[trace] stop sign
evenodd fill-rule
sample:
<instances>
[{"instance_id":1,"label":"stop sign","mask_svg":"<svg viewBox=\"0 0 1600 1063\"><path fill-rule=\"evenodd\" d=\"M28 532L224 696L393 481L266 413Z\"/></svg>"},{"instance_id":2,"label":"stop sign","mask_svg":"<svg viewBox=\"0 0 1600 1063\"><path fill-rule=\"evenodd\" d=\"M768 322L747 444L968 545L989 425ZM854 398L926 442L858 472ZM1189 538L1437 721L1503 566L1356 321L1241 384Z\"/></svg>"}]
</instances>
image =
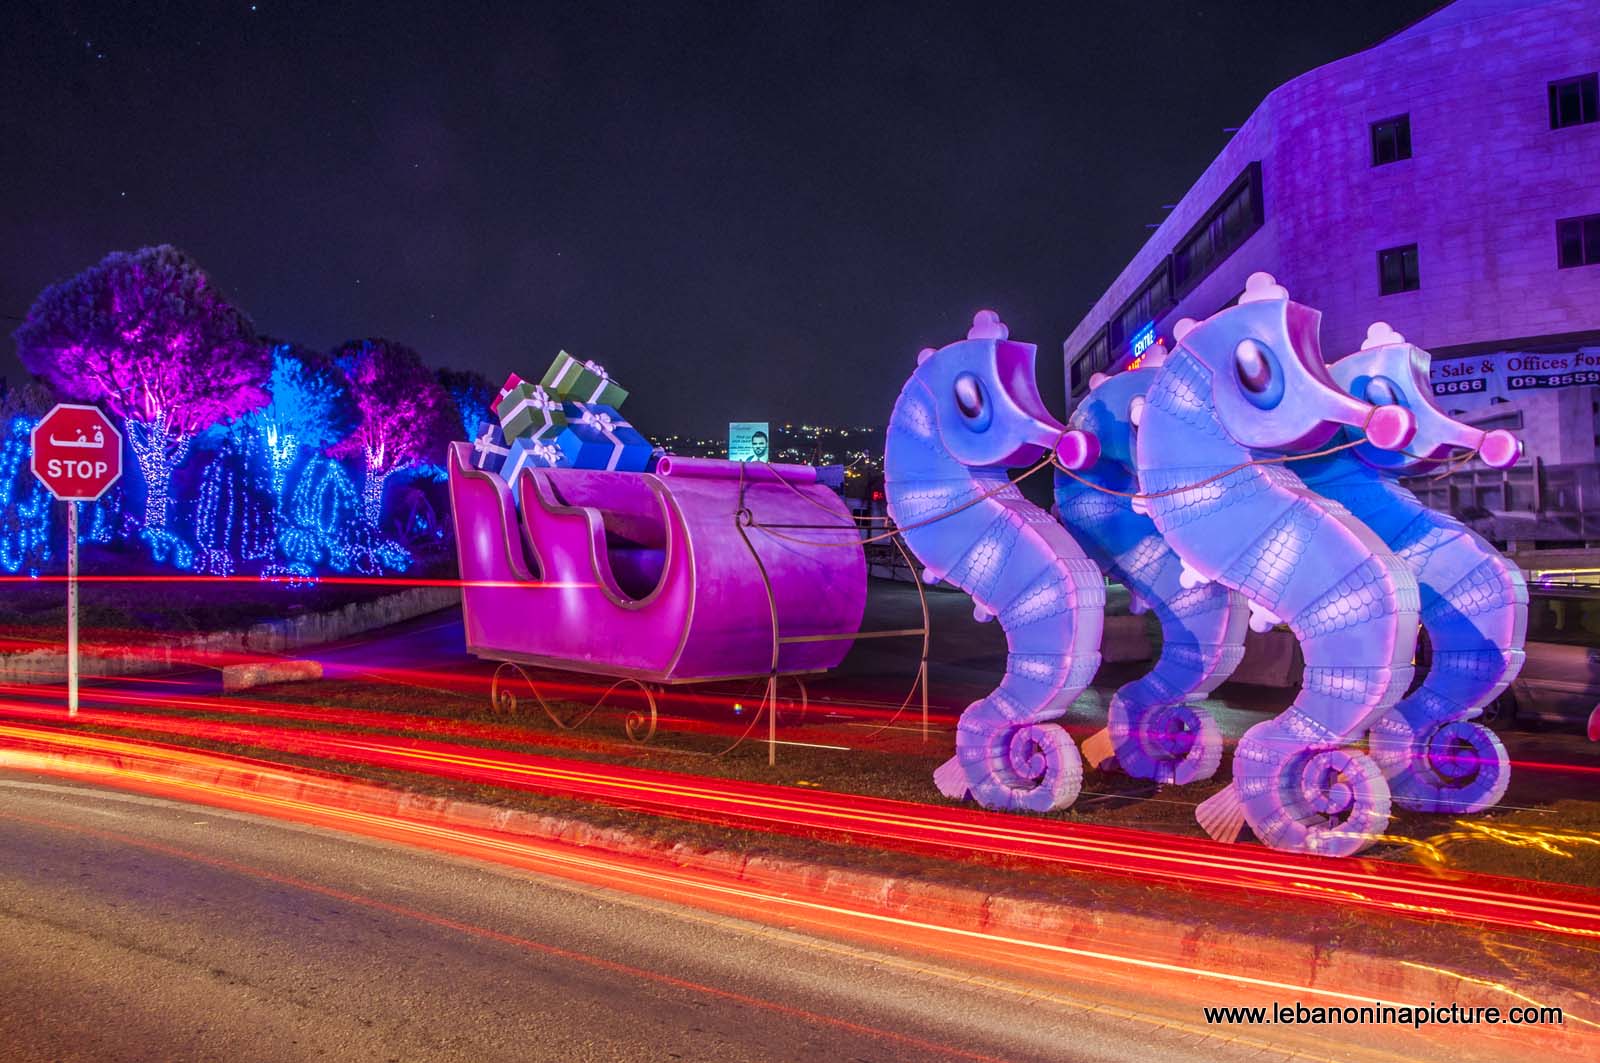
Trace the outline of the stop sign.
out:
<instances>
[{"instance_id":1,"label":"stop sign","mask_svg":"<svg viewBox=\"0 0 1600 1063\"><path fill-rule=\"evenodd\" d=\"M59 501L95 501L120 478L122 471L122 436L110 420L95 406L59 403L46 415L32 432L32 471Z\"/></svg>"}]
</instances>

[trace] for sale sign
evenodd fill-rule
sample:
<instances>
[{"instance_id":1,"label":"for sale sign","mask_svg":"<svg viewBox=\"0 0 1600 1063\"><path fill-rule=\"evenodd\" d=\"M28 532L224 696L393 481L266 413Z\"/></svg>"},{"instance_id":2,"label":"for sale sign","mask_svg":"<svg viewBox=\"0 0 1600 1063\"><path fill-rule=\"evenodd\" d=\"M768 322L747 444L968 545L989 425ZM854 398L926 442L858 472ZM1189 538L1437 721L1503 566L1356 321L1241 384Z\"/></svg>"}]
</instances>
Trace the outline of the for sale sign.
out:
<instances>
[{"instance_id":1,"label":"for sale sign","mask_svg":"<svg viewBox=\"0 0 1600 1063\"><path fill-rule=\"evenodd\" d=\"M1433 360L1430 367L1430 380L1434 394L1444 409L1473 410L1500 401L1516 401L1519 392L1600 385L1600 350L1586 348L1571 352L1551 354L1508 352L1479 356Z\"/></svg>"},{"instance_id":2,"label":"for sale sign","mask_svg":"<svg viewBox=\"0 0 1600 1063\"><path fill-rule=\"evenodd\" d=\"M53 408L34 429L32 435L32 471L58 500L73 502L98 500L122 475L122 438L115 426L98 408L86 405L60 404Z\"/></svg>"}]
</instances>

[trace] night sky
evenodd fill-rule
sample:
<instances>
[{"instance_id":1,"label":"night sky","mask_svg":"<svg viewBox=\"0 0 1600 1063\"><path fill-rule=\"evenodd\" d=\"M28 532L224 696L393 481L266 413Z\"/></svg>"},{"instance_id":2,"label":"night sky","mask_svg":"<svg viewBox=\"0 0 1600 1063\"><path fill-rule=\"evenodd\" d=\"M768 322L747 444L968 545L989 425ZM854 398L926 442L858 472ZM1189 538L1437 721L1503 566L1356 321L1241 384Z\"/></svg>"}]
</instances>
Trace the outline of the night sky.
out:
<instances>
[{"instance_id":1,"label":"night sky","mask_svg":"<svg viewBox=\"0 0 1600 1063\"><path fill-rule=\"evenodd\" d=\"M1041 387L1050 406L1061 409L1060 342L1163 216L1270 88L1308 69L1370 45L1437 6L1435 0L1338 3L801 3L240 3L12 3L0 15L0 314L23 315L39 290L116 250L169 241L191 252L266 333L325 348L349 337L381 334L415 346L432 364L537 376L560 347L602 362L633 392L624 411L644 431L721 434L728 419L882 424L919 348L960 338L974 309L995 306L1020 338L1039 343ZM21 372L5 343L0 376Z\"/></svg>"}]
</instances>

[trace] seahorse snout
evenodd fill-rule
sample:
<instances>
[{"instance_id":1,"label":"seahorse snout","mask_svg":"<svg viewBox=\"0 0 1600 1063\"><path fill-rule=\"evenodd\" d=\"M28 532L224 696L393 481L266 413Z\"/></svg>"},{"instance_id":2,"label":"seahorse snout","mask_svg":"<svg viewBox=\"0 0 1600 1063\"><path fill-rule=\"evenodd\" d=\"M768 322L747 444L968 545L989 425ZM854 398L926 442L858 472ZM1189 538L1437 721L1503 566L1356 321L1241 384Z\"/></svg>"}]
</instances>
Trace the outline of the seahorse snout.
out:
<instances>
[{"instance_id":1,"label":"seahorse snout","mask_svg":"<svg viewBox=\"0 0 1600 1063\"><path fill-rule=\"evenodd\" d=\"M1507 468L1513 465L1520 459L1523 450L1521 441L1508 431L1501 429L1496 429L1485 434L1483 441L1479 445L1479 455L1485 463L1494 468Z\"/></svg>"},{"instance_id":2,"label":"seahorse snout","mask_svg":"<svg viewBox=\"0 0 1600 1063\"><path fill-rule=\"evenodd\" d=\"M1415 437L1417 429L1416 417L1409 410L1397 405L1372 407L1365 429L1368 440L1379 449L1397 451L1405 447Z\"/></svg>"},{"instance_id":3,"label":"seahorse snout","mask_svg":"<svg viewBox=\"0 0 1600 1063\"><path fill-rule=\"evenodd\" d=\"M1077 471L1093 466L1099 459L1101 449L1097 436L1079 429L1070 429L1063 432L1054 446L1056 459L1060 466L1068 470Z\"/></svg>"}]
</instances>

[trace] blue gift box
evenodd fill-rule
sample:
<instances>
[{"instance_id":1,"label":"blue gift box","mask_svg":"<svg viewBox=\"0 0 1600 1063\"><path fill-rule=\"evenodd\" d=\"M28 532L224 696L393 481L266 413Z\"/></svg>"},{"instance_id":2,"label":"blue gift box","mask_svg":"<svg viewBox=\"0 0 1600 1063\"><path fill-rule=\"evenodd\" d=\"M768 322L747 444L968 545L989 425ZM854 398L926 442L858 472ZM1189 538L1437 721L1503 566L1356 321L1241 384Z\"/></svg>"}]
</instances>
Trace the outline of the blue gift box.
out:
<instances>
[{"instance_id":1,"label":"blue gift box","mask_svg":"<svg viewBox=\"0 0 1600 1063\"><path fill-rule=\"evenodd\" d=\"M480 423L477 434L472 443L473 453L472 462L475 468L495 473L500 473L509 452L509 447L499 424L489 422Z\"/></svg>"},{"instance_id":2,"label":"blue gift box","mask_svg":"<svg viewBox=\"0 0 1600 1063\"><path fill-rule=\"evenodd\" d=\"M639 433L612 407L600 404L570 402L565 404L567 424L555 440L565 459L562 464L577 468L637 472L644 472L650 464L653 448L649 441Z\"/></svg>"},{"instance_id":3,"label":"blue gift box","mask_svg":"<svg viewBox=\"0 0 1600 1063\"><path fill-rule=\"evenodd\" d=\"M520 503L519 488L520 473L526 468L553 467L564 463L562 451L552 443L534 439L519 439L512 442L501 474Z\"/></svg>"}]
</instances>

